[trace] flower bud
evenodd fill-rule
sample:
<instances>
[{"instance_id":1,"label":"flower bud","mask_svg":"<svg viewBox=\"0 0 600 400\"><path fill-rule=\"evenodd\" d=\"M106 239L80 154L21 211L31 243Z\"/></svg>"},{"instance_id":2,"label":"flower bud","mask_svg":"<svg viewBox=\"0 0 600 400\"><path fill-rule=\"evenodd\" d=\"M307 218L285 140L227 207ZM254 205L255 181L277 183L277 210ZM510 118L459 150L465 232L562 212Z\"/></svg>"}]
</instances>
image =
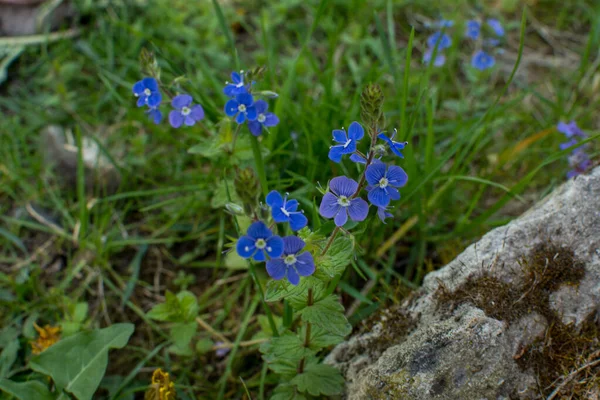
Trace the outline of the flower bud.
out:
<instances>
[{"instance_id":1,"label":"flower bud","mask_svg":"<svg viewBox=\"0 0 600 400\"><path fill-rule=\"evenodd\" d=\"M384 97L381 88L378 84L368 84L361 94L360 104L361 106L361 116L363 123L369 127L374 127L383 126L385 123L383 113L383 105Z\"/></svg>"},{"instance_id":2,"label":"flower bud","mask_svg":"<svg viewBox=\"0 0 600 400\"><path fill-rule=\"evenodd\" d=\"M238 169L234 181L234 187L242 202L244 210L247 215L251 215L255 209L257 205L260 192L260 184L253 170L249 167L244 169Z\"/></svg>"}]
</instances>

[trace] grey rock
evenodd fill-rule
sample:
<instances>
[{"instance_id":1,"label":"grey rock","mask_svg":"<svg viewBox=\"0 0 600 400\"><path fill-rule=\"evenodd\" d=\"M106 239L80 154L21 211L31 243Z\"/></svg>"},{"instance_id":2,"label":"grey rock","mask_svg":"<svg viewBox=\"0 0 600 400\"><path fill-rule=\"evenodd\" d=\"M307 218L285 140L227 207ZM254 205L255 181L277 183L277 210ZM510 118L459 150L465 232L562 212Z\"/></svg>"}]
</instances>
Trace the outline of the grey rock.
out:
<instances>
[{"instance_id":1,"label":"grey rock","mask_svg":"<svg viewBox=\"0 0 600 400\"><path fill-rule=\"evenodd\" d=\"M440 306L436 293L441 285L452 292L478 277L488 276L515 287L523 280L523 260L538 246L551 242L574 253L575 258L585 267L585 275L578 284L563 284L547 296L550 309L565 324L572 323L578 326L584 321L600 317L600 167L587 174L568 181L520 217L505 226L494 229L468 248L447 266L426 276L422 288L395 311L397 318L410 318L413 322L412 329L391 340L383 332L388 321L382 320L374 325L370 332L360 334L337 346L325 361L339 368L347 380L345 399L458 399L462 400L501 399L539 399L536 376L531 369L523 368L517 362L527 347L544 336L548 323L544 316L533 311L510 323L490 316L481 308L468 301L445 311Z\"/></svg>"},{"instance_id":2,"label":"grey rock","mask_svg":"<svg viewBox=\"0 0 600 400\"><path fill-rule=\"evenodd\" d=\"M49 7L50 3L43 0L0 0L0 36L13 36L30 35L43 32L46 27L52 30L58 28L63 21L67 18L74 15L73 7L69 1L63 1L55 7ZM46 7L43 3L47 3Z\"/></svg>"}]
</instances>

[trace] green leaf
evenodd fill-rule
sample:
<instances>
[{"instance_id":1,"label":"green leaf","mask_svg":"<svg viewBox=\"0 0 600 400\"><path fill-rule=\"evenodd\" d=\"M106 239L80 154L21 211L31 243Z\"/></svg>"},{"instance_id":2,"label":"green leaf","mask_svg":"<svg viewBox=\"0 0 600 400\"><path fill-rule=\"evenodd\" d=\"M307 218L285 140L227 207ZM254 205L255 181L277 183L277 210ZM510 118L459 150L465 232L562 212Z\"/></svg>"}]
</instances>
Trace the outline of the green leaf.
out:
<instances>
[{"instance_id":1,"label":"green leaf","mask_svg":"<svg viewBox=\"0 0 600 400\"><path fill-rule=\"evenodd\" d=\"M318 266L315 275L316 276L322 279L331 279L337 275L341 275L352 260L354 247L354 242L353 237L338 235L325 255L317 258L317 262L315 264Z\"/></svg>"},{"instance_id":2,"label":"green leaf","mask_svg":"<svg viewBox=\"0 0 600 400\"><path fill-rule=\"evenodd\" d=\"M204 354L209 352L212 351L213 345L214 347L214 343L211 339L207 338L205 338L198 341L197 342L195 347L198 354Z\"/></svg>"},{"instance_id":3,"label":"green leaf","mask_svg":"<svg viewBox=\"0 0 600 400\"><path fill-rule=\"evenodd\" d=\"M182 291L175 295L171 292L167 290L166 295L166 301L153 307L147 314L149 318L160 321L179 322L194 322L199 310L196 296L192 293L188 291Z\"/></svg>"},{"instance_id":4,"label":"green leaf","mask_svg":"<svg viewBox=\"0 0 600 400\"><path fill-rule=\"evenodd\" d=\"M19 341L17 337L6 344L0 354L0 378L7 376L10 371L12 366L16 360L20 346Z\"/></svg>"},{"instance_id":5,"label":"green leaf","mask_svg":"<svg viewBox=\"0 0 600 400\"><path fill-rule=\"evenodd\" d=\"M304 322L309 322L316 327L324 330L327 332L335 335L346 336L352 331L352 327L349 323L344 314L344 308L335 295L331 295L321 300L317 301L312 305L301 310L300 313Z\"/></svg>"},{"instance_id":6,"label":"green leaf","mask_svg":"<svg viewBox=\"0 0 600 400\"><path fill-rule=\"evenodd\" d=\"M178 323L173 325L170 329L170 336L173 341L174 345L169 349L174 353L180 355L192 355L193 352L190 346L190 343L196 333L197 329L197 323L194 321L187 323Z\"/></svg>"},{"instance_id":7,"label":"green leaf","mask_svg":"<svg viewBox=\"0 0 600 400\"><path fill-rule=\"evenodd\" d=\"M291 332L287 332L279 337L275 337L261 345L260 350L263 355L263 359L267 362L269 368L278 374L290 377L295 375L299 363L302 358L313 356L315 353L309 349L305 348L301 339Z\"/></svg>"},{"instance_id":8,"label":"green leaf","mask_svg":"<svg viewBox=\"0 0 600 400\"><path fill-rule=\"evenodd\" d=\"M284 298L288 300L293 309L300 310L306 306L308 297L308 289L313 288L313 300L318 300L324 297L326 287L323 282L313 276L301 278L300 284L296 286L292 285L286 280L274 281L272 280L267 283L265 297L265 301L270 302L278 301Z\"/></svg>"},{"instance_id":9,"label":"green leaf","mask_svg":"<svg viewBox=\"0 0 600 400\"><path fill-rule=\"evenodd\" d=\"M323 395L328 396L334 395L342 393L344 386L344 379L339 370L329 365L314 363L316 364L308 364L305 368L303 373L298 375L291 380L290 383L297 386L299 392L308 392L310 395L315 396Z\"/></svg>"},{"instance_id":10,"label":"green leaf","mask_svg":"<svg viewBox=\"0 0 600 400\"><path fill-rule=\"evenodd\" d=\"M211 202L211 207L216 209L225 207L226 203L232 202L237 204L241 204L242 202L236 191L234 189L233 182L230 180L226 180L222 179L217 182ZM228 192L227 188L229 188L229 197L227 192Z\"/></svg>"},{"instance_id":11,"label":"green leaf","mask_svg":"<svg viewBox=\"0 0 600 400\"><path fill-rule=\"evenodd\" d=\"M273 392L272 396L271 396L270 400L306 400L306 397L298 392L295 386L290 384L285 383L277 386Z\"/></svg>"},{"instance_id":12,"label":"green leaf","mask_svg":"<svg viewBox=\"0 0 600 400\"><path fill-rule=\"evenodd\" d=\"M14 396L17 400L54 400L55 396L50 392L46 385L39 381L16 382L6 379L0 379L0 392Z\"/></svg>"},{"instance_id":13,"label":"green leaf","mask_svg":"<svg viewBox=\"0 0 600 400\"><path fill-rule=\"evenodd\" d=\"M61 340L40 354L31 359L29 365L33 370L51 376L57 387L71 393L80 400L91 400L93 395L100 383L106 369L108 361L108 351L112 348L121 348L125 346L134 330L134 325L129 323L114 324L107 328L89 332L79 333Z\"/></svg>"},{"instance_id":14,"label":"green leaf","mask_svg":"<svg viewBox=\"0 0 600 400\"><path fill-rule=\"evenodd\" d=\"M311 328L310 346L309 347L314 350L318 351L324 348L342 343L345 339L344 335L339 335L331 333L326 330L319 327L313 325ZM302 325L302 328L300 330L300 336L304 337L306 332L305 325Z\"/></svg>"}]
</instances>

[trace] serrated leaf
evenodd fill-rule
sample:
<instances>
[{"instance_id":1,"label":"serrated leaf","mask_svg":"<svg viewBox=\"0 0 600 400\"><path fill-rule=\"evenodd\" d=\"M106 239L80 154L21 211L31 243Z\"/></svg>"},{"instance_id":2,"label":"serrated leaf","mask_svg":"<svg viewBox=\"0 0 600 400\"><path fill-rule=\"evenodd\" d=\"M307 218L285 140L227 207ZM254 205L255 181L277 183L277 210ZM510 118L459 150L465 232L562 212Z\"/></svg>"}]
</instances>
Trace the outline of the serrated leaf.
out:
<instances>
[{"instance_id":1,"label":"serrated leaf","mask_svg":"<svg viewBox=\"0 0 600 400\"><path fill-rule=\"evenodd\" d=\"M311 329L310 345L309 346L312 350L318 351L324 348L342 343L345 339L344 336L331 333L326 330L316 326L312 326ZM306 328L304 323L300 331L300 335L301 337L305 336Z\"/></svg>"},{"instance_id":2,"label":"serrated leaf","mask_svg":"<svg viewBox=\"0 0 600 400\"><path fill-rule=\"evenodd\" d=\"M278 374L286 376L295 376L297 368L301 359L315 354L312 350L305 348L301 339L296 335L290 332L287 332L280 336L272 338L260 346L260 350L263 355L263 359L267 362L269 368Z\"/></svg>"},{"instance_id":3,"label":"serrated leaf","mask_svg":"<svg viewBox=\"0 0 600 400\"><path fill-rule=\"evenodd\" d=\"M335 335L347 336L352 330L352 328L344 314L344 308L335 295L331 295L323 299L317 301L312 305L301 310L300 313L304 322L309 322L313 325Z\"/></svg>"},{"instance_id":4,"label":"serrated leaf","mask_svg":"<svg viewBox=\"0 0 600 400\"><path fill-rule=\"evenodd\" d=\"M109 350L121 348L125 346L134 330L134 325L129 323L120 323L100 330L79 333L61 340L30 360L29 365L33 370L51 377L58 388L71 393L80 400L90 400L99 385L107 367Z\"/></svg>"},{"instance_id":5,"label":"serrated leaf","mask_svg":"<svg viewBox=\"0 0 600 400\"><path fill-rule=\"evenodd\" d=\"M313 276L301 278L300 284L296 286L292 285L286 280L274 281L272 280L268 282L265 295L265 301L270 302L278 301L285 298L295 310L300 310L306 307L308 296L308 289L312 288L314 301L321 299L325 293L325 286L323 282Z\"/></svg>"},{"instance_id":6,"label":"serrated leaf","mask_svg":"<svg viewBox=\"0 0 600 400\"><path fill-rule=\"evenodd\" d=\"M318 257L316 264L318 266L315 276L320 277L332 278L337 275L341 275L352 260L354 247L354 241L351 237L339 235L335 240L325 255Z\"/></svg>"},{"instance_id":7,"label":"serrated leaf","mask_svg":"<svg viewBox=\"0 0 600 400\"><path fill-rule=\"evenodd\" d=\"M295 386L288 384L280 384L274 390L270 400L306 400L306 397L298 392Z\"/></svg>"},{"instance_id":8,"label":"serrated leaf","mask_svg":"<svg viewBox=\"0 0 600 400\"><path fill-rule=\"evenodd\" d=\"M14 396L18 400L54 400L55 396L50 391L46 385L39 381L16 382L6 379L0 379L0 393L3 393Z\"/></svg>"},{"instance_id":9,"label":"serrated leaf","mask_svg":"<svg viewBox=\"0 0 600 400\"><path fill-rule=\"evenodd\" d=\"M342 393L344 386L344 379L339 370L329 365L323 364L308 364L305 368L303 373L296 376L289 382L296 386L299 392L306 392L313 396L317 396L321 395L330 396Z\"/></svg>"},{"instance_id":10,"label":"serrated leaf","mask_svg":"<svg viewBox=\"0 0 600 400\"><path fill-rule=\"evenodd\" d=\"M171 292L167 290L166 295L166 301L153 307L147 314L149 318L160 321L179 322L193 322L197 316L199 310L196 296L192 293L188 291L182 291L175 295Z\"/></svg>"}]
</instances>

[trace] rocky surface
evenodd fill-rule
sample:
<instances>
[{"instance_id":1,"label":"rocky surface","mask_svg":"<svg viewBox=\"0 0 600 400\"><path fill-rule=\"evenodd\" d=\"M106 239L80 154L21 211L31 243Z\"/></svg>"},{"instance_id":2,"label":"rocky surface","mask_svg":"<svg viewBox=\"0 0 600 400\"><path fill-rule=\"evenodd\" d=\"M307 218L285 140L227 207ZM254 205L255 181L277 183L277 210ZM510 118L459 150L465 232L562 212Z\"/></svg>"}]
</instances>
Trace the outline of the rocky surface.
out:
<instances>
[{"instance_id":1,"label":"rocky surface","mask_svg":"<svg viewBox=\"0 0 600 400\"><path fill-rule=\"evenodd\" d=\"M468 248L447 266L426 276L423 287L398 308L384 312L369 330L336 347L326 361L343 371L347 381L346 399L457 399L461 400L563 398L598 398L600 379L600 167L590 173L565 183L523 215L507 225L493 230Z\"/></svg>"},{"instance_id":2,"label":"rocky surface","mask_svg":"<svg viewBox=\"0 0 600 400\"><path fill-rule=\"evenodd\" d=\"M43 32L46 27L52 30L58 28L64 21L67 17L74 16L73 8L69 1L55 2L40 0L0 0L0 36L13 36L30 35Z\"/></svg>"}]
</instances>

